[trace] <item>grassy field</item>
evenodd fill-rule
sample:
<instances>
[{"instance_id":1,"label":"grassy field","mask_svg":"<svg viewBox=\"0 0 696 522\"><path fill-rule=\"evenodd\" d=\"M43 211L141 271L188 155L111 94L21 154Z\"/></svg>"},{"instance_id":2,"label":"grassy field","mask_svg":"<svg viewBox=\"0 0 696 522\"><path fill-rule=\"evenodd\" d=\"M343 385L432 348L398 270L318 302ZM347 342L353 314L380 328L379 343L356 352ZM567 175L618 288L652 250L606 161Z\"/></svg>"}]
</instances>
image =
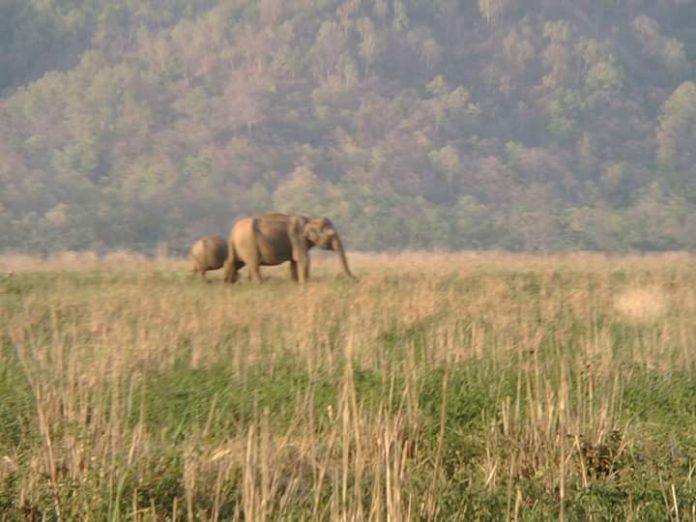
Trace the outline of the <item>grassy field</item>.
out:
<instances>
[{"instance_id":1,"label":"grassy field","mask_svg":"<svg viewBox=\"0 0 696 522\"><path fill-rule=\"evenodd\" d=\"M291 284L287 267L263 271L270 279L263 285L222 285L219 271L208 285L188 275L184 261L142 258L123 253L103 258L71 253L43 261L17 256L0 257L0 289L0 520L248 520L696 520L696 257L678 254L643 257L611 257L589 254L544 257L486 254L351 255L349 260L360 279L356 284L339 275L336 259L317 260L310 285Z\"/></svg>"}]
</instances>

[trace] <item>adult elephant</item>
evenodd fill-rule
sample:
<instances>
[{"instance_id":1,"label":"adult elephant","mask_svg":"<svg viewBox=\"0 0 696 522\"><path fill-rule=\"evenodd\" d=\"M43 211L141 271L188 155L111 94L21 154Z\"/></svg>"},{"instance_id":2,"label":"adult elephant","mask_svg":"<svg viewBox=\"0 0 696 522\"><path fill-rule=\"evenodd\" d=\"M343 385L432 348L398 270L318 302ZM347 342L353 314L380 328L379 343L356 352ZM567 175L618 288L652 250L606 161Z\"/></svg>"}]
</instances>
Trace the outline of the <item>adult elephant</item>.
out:
<instances>
[{"instance_id":1,"label":"adult elephant","mask_svg":"<svg viewBox=\"0 0 696 522\"><path fill-rule=\"evenodd\" d=\"M344 271L349 277L355 278L349 269L342 243L331 221L325 217L311 217L273 213L251 217L245 217L234 224L230 232L228 244L229 257L225 266L225 281L231 283L236 282L238 270L244 266L248 267L250 279L261 282L260 266L274 266L290 260L291 279L304 283L308 280L310 263L309 250L315 246L327 250L333 250L339 257Z\"/></svg>"}]
</instances>

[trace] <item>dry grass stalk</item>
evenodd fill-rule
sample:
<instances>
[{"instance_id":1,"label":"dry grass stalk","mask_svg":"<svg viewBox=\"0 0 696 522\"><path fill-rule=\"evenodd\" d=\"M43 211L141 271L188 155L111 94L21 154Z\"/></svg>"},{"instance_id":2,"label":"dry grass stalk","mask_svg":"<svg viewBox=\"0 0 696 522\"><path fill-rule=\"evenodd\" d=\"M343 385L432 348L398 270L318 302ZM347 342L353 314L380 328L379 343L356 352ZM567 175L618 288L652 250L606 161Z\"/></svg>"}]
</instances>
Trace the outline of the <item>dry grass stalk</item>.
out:
<instances>
[{"instance_id":1,"label":"dry grass stalk","mask_svg":"<svg viewBox=\"0 0 696 522\"><path fill-rule=\"evenodd\" d=\"M362 281L354 285L336 278L338 267L323 259L315 263L314 281L302 288L287 282L287 271L268 271L271 279L264 287L202 285L185 277L182 261L121 253L105 257L65 254L42 260L7 255L0 259L3 271L50 273L50 292L38 287L21 295L0 313L10 349L0 352L0 363L11 364L15 356L31 387L39 443L22 450L22 465L15 454L3 455L0 478L17 477L21 497L16 502L29 512L42 502L39 491L50 491L55 512L67 516L93 504L93 491L118 491L128 499L112 508L123 515L220 520L269 520L302 515L325 520L382 520L437 519L443 511L442 497L450 482L461 475L491 493L505 490L507 518L518 520L533 501L518 485L531 480L560 501L556 516L565 517L565 502L574 488L587 488L596 480L614 480L621 472L619 461L636 437L620 403L630 364L662 372L694 368L696 289L673 282L687 279L695 260L685 255L616 258L595 254L542 257L501 254L443 254L357 255L351 260ZM227 386L261 396L238 402L255 404L250 411L233 412L223 386L206 395L200 421L177 433L177 423L151 420L161 412L148 410L152 382L180 373L193 379L223 367ZM458 457L467 444L451 417L462 388L484 380L493 383L473 398L487 404L470 423L485 422L475 457ZM181 494L164 507L146 488L154 488L143 462L158 463L181 484ZM290 409L289 421L257 403L275 379L286 379L289 387L274 396ZM437 369L444 373L433 389L440 402L429 414L424 386ZM512 376L513 385L500 396L490 396L499 374ZM672 516L680 516L679 491L672 485L668 498ZM450 372L476 364L469 381L453 381ZM82 270L98 274L85 290L79 285ZM62 489L69 480L82 485L69 500ZM434 434L425 433L429 415L436 417ZM628 273L624 283L616 283L613 273ZM283 371L297 371L295 380L284 377Z\"/></svg>"}]
</instances>

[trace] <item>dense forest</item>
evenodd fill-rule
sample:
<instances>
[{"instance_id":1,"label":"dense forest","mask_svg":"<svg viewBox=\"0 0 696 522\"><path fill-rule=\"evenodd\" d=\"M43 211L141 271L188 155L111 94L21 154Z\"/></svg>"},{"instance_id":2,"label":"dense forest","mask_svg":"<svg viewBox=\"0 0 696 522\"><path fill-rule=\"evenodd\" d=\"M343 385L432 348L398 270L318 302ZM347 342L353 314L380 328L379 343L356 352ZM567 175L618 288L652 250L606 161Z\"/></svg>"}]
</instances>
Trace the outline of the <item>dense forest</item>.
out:
<instances>
[{"instance_id":1,"label":"dense forest","mask_svg":"<svg viewBox=\"0 0 696 522\"><path fill-rule=\"evenodd\" d=\"M43 252L59 249L134 249L151 252L157 241L166 241L176 253L185 250L194 237L209 233L225 234L235 217L269 209L331 216L349 249L374 250L408 249L611 250L696 249L696 0L1 0L0 5L0 250Z\"/></svg>"}]
</instances>

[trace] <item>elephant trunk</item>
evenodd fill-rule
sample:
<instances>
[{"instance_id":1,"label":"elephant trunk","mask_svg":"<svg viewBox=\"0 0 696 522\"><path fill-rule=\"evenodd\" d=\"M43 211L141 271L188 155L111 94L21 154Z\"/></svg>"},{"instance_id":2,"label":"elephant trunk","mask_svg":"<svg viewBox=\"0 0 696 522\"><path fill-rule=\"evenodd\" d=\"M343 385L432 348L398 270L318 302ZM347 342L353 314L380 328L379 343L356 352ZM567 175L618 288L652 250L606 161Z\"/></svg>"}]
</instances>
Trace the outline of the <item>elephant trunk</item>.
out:
<instances>
[{"instance_id":1,"label":"elephant trunk","mask_svg":"<svg viewBox=\"0 0 696 522\"><path fill-rule=\"evenodd\" d=\"M351 278L356 279L349 269L345 253L343 248L342 243L337 235L332 239L331 249L338 255L341 262L342 267L345 273Z\"/></svg>"}]
</instances>

